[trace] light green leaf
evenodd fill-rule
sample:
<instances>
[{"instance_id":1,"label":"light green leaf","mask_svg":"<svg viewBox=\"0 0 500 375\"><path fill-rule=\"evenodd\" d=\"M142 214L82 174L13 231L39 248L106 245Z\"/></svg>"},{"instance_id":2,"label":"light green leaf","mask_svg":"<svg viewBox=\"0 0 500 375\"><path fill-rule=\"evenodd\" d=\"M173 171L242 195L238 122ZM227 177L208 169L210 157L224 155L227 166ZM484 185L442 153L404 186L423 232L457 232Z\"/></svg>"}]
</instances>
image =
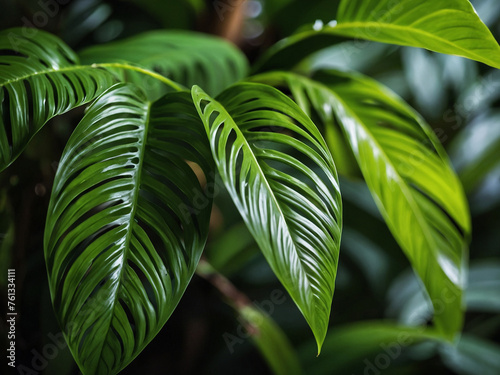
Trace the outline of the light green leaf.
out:
<instances>
[{"instance_id":1,"label":"light green leaf","mask_svg":"<svg viewBox=\"0 0 500 375\"><path fill-rule=\"evenodd\" d=\"M204 204L200 204L199 196L205 196L196 175L185 160L198 164L210 181L212 166L208 142L201 123L188 93L169 94L156 103L148 102L142 93L131 86L120 84L107 91L91 106L66 145L56 176L47 217L45 236L45 255L53 304L70 349L83 374L116 374L136 357L160 330L176 306L193 274L206 240L212 200L207 195Z\"/></svg>"},{"instance_id":2,"label":"light green leaf","mask_svg":"<svg viewBox=\"0 0 500 375\"><path fill-rule=\"evenodd\" d=\"M488 28L482 22L468 0L342 0L337 13L337 19L325 25L319 22L309 29L301 31L284 40L269 51L257 65L260 71L279 68L283 69L292 67L308 54L342 41L346 38L362 39L399 45L425 48L436 52L460 56L484 63L496 68L500 68L500 47Z\"/></svg>"},{"instance_id":3,"label":"light green leaf","mask_svg":"<svg viewBox=\"0 0 500 375\"><path fill-rule=\"evenodd\" d=\"M342 209L337 177L333 160L319 131L306 115L287 97L269 86L245 83L233 86L221 94L217 102L197 87L193 88L192 95L209 137L213 155L222 179L238 209L274 272L290 294L312 329L320 349L327 330L338 260Z\"/></svg>"},{"instance_id":4,"label":"light green leaf","mask_svg":"<svg viewBox=\"0 0 500 375\"><path fill-rule=\"evenodd\" d=\"M15 160L24 149L30 140L45 124L49 120L55 116L87 103L95 98L112 84L112 76L106 71L78 65L79 61L75 53L58 38L41 30L22 28L0 31L0 104L0 172Z\"/></svg>"},{"instance_id":5,"label":"light green leaf","mask_svg":"<svg viewBox=\"0 0 500 375\"><path fill-rule=\"evenodd\" d=\"M398 97L380 84L360 75L328 71L317 73L312 79L289 73L268 73L253 78L254 80L289 86L293 96L303 98L337 119L356 158L366 182L379 209L393 234L423 282L435 308L434 320L437 327L450 340L462 327L463 309L464 266L467 260L467 243L470 230L470 218L467 204L460 182L453 171L442 147L437 141L432 131L422 118ZM307 112L311 104L307 103L301 105Z\"/></svg>"},{"instance_id":6,"label":"light green leaf","mask_svg":"<svg viewBox=\"0 0 500 375\"><path fill-rule=\"evenodd\" d=\"M110 63L120 61L125 61L159 73L189 88L195 84L202 86L211 94L215 95L233 83L243 78L247 74L248 64L245 56L236 47L225 40L208 35L189 31L171 30L167 31L154 31L145 33L123 40L91 47L84 50L79 54L83 62L87 64L100 63ZM154 98L164 92L164 87L156 80L144 78L129 71L119 70L120 78L138 84Z\"/></svg>"}]
</instances>

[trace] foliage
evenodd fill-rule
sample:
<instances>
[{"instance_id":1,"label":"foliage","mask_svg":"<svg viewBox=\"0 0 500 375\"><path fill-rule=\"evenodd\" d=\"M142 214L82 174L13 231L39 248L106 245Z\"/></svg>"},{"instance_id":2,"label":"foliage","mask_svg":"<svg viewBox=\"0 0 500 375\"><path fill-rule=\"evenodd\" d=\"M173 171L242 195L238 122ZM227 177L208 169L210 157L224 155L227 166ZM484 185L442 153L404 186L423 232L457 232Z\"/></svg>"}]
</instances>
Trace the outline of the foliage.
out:
<instances>
[{"instance_id":1,"label":"foliage","mask_svg":"<svg viewBox=\"0 0 500 375\"><path fill-rule=\"evenodd\" d=\"M319 64L318 52L329 54L360 39L459 55L500 69L500 46L468 0L400 1L342 0L332 12L337 20L303 26L262 53L251 67L241 50L223 39L190 30L149 31L100 45L87 46L79 54L58 37L45 31L11 28L0 32L0 169L7 173L44 138L45 125L82 106L86 111L64 145L53 183L44 231L44 253L52 305L71 354L83 374L119 374L148 346L173 313L196 272L217 287L234 309L274 374L301 373L300 367L317 374L352 371L355 362L397 342L399 352L415 348L431 355L439 354L452 370L471 374L470 357L486 370L499 367L480 352L499 353L498 346L468 332L461 338L467 308L499 312L476 275L467 290L471 215L460 177L468 192L475 191L498 166L497 137L490 139L483 153L463 162L457 176L435 129L391 88L359 72L343 71ZM320 359L315 361L311 343L303 344L297 357L291 343L277 323L257 308L207 262L212 262L220 272L250 272L257 247L311 329ZM350 268L339 266L343 225L348 236L346 254L365 266L367 276L389 290L388 312L397 321L350 322L329 332L334 291L342 288ZM0 208L6 219L0 224L7 232L0 246L0 258L10 261L14 229L6 193L1 191ZM405 256L419 282L407 275L404 282L388 278L390 247L394 247L393 257ZM391 233L395 241L376 246L363 235L363 227L378 228L383 237ZM186 2L182 12L207 11L201 2ZM467 136L458 137L451 154L466 147ZM370 270L369 257L376 260L388 272ZM217 212L233 225L217 227ZM159 8L147 1L143 6L150 16ZM274 12L285 6L284 2L274 2ZM488 271L497 276L497 266ZM495 328L497 319L487 323Z\"/></svg>"}]
</instances>

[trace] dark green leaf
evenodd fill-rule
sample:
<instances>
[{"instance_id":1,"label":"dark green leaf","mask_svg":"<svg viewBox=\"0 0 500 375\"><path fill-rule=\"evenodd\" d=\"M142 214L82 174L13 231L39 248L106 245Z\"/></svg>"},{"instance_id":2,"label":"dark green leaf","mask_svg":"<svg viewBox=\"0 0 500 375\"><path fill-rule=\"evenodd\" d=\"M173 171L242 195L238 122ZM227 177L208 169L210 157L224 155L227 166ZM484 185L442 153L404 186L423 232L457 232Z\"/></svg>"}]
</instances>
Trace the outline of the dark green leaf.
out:
<instances>
[{"instance_id":1,"label":"dark green leaf","mask_svg":"<svg viewBox=\"0 0 500 375\"><path fill-rule=\"evenodd\" d=\"M139 354L159 331L176 306L192 276L206 241L212 199L205 195L196 175L185 160L198 164L210 182L212 171L210 151L204 130L188 93L169 94L157 102L151 103L133 87L119 84L106 92L91 106L68 142L56 175L47 218L45 237L45 254L53 305L73 355L84 374L116 374ZM202 202L193 198L206 197Z\"/></svg>"},{"instance_id":2,"label":"dark green leaf","mask_svg":"<svg viewBox=\"0 0 500 375\"><path fill-rule=\"evenodd\" d=\"M88 64L99 63L109 63L121 61L137 64L147 69L155 71L189 88L195 84L205 87L211 94L215 95L231 84L243 78L247 74L248 64L246 58L237 48L228 42L213 36L187 31L171 30L167 31L155 31L142 34L123 40L102 45L91 47L81 52L80 56L83 62ZM140 85L144 89L154 97L162 93L164 88L157 80L145 79L128 71L120 71L122 78Z\"/></svg>"}]
</instances>

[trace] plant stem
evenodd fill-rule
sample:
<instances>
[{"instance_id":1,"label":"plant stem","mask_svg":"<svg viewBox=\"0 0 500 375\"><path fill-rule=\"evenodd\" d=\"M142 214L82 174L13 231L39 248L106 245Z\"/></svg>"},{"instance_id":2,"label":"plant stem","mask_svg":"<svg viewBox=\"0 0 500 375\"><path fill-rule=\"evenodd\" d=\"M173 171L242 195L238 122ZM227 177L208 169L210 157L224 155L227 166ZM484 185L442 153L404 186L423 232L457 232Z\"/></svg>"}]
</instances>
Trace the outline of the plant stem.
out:
<instances>
[{"instance_id":1,"label":"plant stem","mask_svg":"<svg viewBox=\"0 0 500 375\"><path fill-rule=\"evenodd\" d=\"M173 81L167 78L162 75L152 71L142 68L136 66L130 65L123 63L101 63L97 64L92 64L92 67L97 68L116 68L129 70L136 71L143 74L150 76L158 80L171 87L177 91L184 91L185 89Z\"/></svg>"},{"instance_id":2,"label":"plant stem","mask_svg":"<svg viewBox=\"0 0 500 375\"><path fill-rule=\"evenodd\" d=\"M234 307L238 311L246 307L251 305L250 299L236 288L226 277L219 273L205 260L201 259L196 270L197 274L209 282L227 299L228 303Z\"/></svg>"}]
</instances>

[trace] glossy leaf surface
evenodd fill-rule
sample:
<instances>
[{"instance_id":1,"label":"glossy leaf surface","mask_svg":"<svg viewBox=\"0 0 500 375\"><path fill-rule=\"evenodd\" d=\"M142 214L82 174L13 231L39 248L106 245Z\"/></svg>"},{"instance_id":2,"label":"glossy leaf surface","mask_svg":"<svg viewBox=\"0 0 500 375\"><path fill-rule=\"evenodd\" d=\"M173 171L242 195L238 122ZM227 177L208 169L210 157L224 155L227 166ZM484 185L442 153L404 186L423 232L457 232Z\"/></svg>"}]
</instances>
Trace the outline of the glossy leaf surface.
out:
<instances>
[{"instance_id":1,"label":"glossy leaf surface","mask_svg":"<svg viewBox=\"0 0 500 375\"><path fill-rule=\"evenodd\" d=\"M278 91L266 85L245 83L233 86L221 94L217 102L197 87L193 88L192 95L209 137L212 151L219 173L239 211L271 267L309 323L320 349L327 330L338 260L341 225L341 200L335 167L331 156L319 131L306 115L289 99Z\"/></svg>"},{"instance_id":2,"label":"glossy leaf surface","mask_svg":"<svg viewBox=\"0 0 500 375\"><path fill-rule=\"evenodd\" d=\"M406 46L419 47L441 53L461 56L484 63L496 68L500 68L500 47L491 33L481 20L468 0L343 0L339 6L336 19L325 25L318 21L313 27L299 32L275 45L258 64L259 70L283 69L292 67L309 54L350 38L361 39Z\"/></svg>"},{"instance_id":3,"label":"glossy leaf surface","mask_svg":"<svg viewBox=\"0 0 500 375\"><path fill-rule=\"evenodd\" d=\"M432 131L422 118L398 97L380 84L361 75L327 71L317 73L312 80L292 73L268 73L253 78L258 81L271 83L278 86L288 86L297 102L308 112L314 106L330 116L335 116L356 159L366 182L379 209L393 234L423 282L434 304L436 325L449 339L461 329L463 317L463 289L465 281L464 266L467 259L467 244L470 231L470 218L467 204L460 182L451 167L442 147L436 140Z\"/></svg>"},{"instance_id":4,"label":"glossy leaf surface","mask_svg":"<svg viewBox=\"0 0 500 375\"><path fill-rule=\"evenodd\" d=\"M228 86L244 77L247 73L248 65L246 58L237 48L225 40L204 34L186 31L174 30L167 31L154 31L145 33L123 40L91 47L82 51L80 55L82 61L88 64L99 63L109 63L121 61L137 64L142 67L159 73L189 88L195 84L202 86L212 95L216 95ZM120 71L121 77L126 80L138 84L148 92L158 95L164 88L159 82L153 79L146 79L142 76L126 71Z\"/></svg>"},{"instance_id":5,"label":"glossy leaf surface","mask_svg":"<svg viewBox=\"0 0 500 375\"><path fill-rule=\"evenodd\" d=\"M52 118L94 99L112 84L112 76L103 70L78 65L79 61L77 55L57 37L40 30L18 28L0 31L0 172L18 157L32 137Z\"/></svg>"},{"instance_id":6,"label":"glossy leaf surface","mask_svg":"<svg viewBox=\"0 0 500 375\"><path fill-rule=\"evenodd\" d=\"M212 199L205 195L195 174L185 159L198 164L210 181L212 166L207 138L188 93L169 94L156 103L148 102L142 93L132 86L120 84L106 91L90 108L67 143L56 177L47 218L45 237L45 254L54 309L74 357L84 374L116 374L139 354L159 331L176 306L192 276L206 241Z\"/></svg>"}]
</instances>

